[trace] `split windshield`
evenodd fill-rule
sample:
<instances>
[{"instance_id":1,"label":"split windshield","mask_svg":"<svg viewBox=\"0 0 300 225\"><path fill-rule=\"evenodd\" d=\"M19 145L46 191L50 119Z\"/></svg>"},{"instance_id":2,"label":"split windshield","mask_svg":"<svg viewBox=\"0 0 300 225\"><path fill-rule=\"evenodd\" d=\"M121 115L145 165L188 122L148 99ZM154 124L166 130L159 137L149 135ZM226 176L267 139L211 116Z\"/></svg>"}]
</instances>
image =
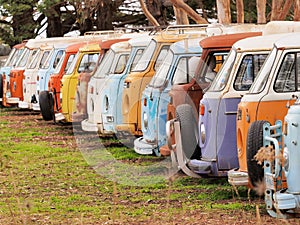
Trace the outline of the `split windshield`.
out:
<instances>
[{"instance_id":1,"label":"split windshield","mask_svg":"<svg viewBox=\"0 0 300 225\"><path fill-rule=\"evenodd\" d=\"M157 72L151 80L149 84L149 86L155 87L159 87L163 86L165 81L168 74L168 72L172 64L173 57L174 55L172 51L170 50L167 55L164 61L159 68Z\"/></svg>"},{"instance_id":2,"label":"split windshield","mask_svg":"<svg viewBox=\"0 0 300 225\"><path fill-rule=\"evenodd\" d=\"M219 91L223 89L226 85L234 64L237 54L237 53L236 49L232 48L227 58L223 64L221 68L216 77L212 83L211 87L210 87L209 91Z\"/></svg>"},{"instance_id":3,"label":"split windshield","mask_svg":"<svg viewBox=\"0 0 300 225\"><path fill-rule=\"evenodd\" d=\"M277 48L273 48L273 49L267 58L265 63L261 70L258 74L253 84L249 90L249 93L259 93L263 90L265 86L269 76L275 60L277 53Z\"/></svg>"},{"instance_id":4,"label":"split windshield","mask_svg":"<svg viewBox=\"0 0 300 225\"><path fill-rule=\"evenodd\" d=\"M137 64L133 69L132 71L135 72L145 71L149 64L152 58L154 52L156 48L157 44L155 40L151 40L151 41L145 50Z\"/></svg>"},{"instance_id":5,"label":"split windshield","mask_svg":"<svg viewBox=\"0 0 300 225\"><path fill-rule=\"evenodd\" d=\"M94 75L95 78L105 77L110 71L114 57L115 57L115 55L114 51L110 50L105 54L105 55L97 69Z\"/></svg>"}]
</instances>

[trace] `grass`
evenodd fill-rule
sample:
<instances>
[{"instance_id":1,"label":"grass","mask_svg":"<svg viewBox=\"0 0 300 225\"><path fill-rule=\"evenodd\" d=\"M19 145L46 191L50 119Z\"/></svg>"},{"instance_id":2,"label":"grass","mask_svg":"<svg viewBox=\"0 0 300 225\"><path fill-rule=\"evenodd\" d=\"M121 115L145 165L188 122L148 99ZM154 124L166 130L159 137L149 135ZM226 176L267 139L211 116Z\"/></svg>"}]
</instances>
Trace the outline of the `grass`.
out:
<instances>
[{"instance_id":1,"label":"grass","mask_svg":"<svg viewBox=\"0 0 300 225\"><path fill-rule=\"evenodd\" d=\"M238 217L242 224L246 221L256 223L256 204L263 210L263 201L252 194L250 203L247 197L247 188L239 188L241 197L237 197L225 178L211 179L194 179L183 175L179 173L171 177L164 176L165 168L158 163L164 160L151 156L144 157L135 153L132 149L120 146L106 147L105 151L98 149L83 150L75 142L72 129L46 122L39 119L39 115L33 115L29 113L11 109L1 109L0 114L0 214L0 224L144 224L173 224L177 222L181 224L201 223L209 220L218 218L222 224L230 224ZM116 164L111 167L112 158ZM270 218L265 212L264 218ZM217 216L213 219L212 214Z\"/></svg>"}]
</instances>

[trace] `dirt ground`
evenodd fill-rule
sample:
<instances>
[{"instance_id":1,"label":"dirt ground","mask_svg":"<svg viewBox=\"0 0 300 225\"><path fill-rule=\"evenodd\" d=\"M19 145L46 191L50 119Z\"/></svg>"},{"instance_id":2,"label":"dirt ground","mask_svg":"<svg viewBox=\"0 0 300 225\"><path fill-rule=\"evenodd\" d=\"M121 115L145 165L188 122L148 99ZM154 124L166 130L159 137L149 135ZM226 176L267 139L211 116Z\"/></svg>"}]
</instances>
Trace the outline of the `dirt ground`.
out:
<instances>
[{"instance_id":1,"label":"dirt ground","mask_svg":"<svg viewBox=\"0 0 300 225\"><path fill-rule=\"evenodd\" d=\"M296 218L285 220L271 218L264 209L257 208L256 212L250 211L239 211L241 210L226 212L223 210L213 209L208 212L200 210L201 208L193 210L186 210L183 212L172 214L171 218L167 216L166 212L164 212L163 208L167 203L163 201L156 203L161 205L162 210L151 215L145 219L137 220L136 217L127 217L120 220L117 219L108 221L104 223L95 221L88 224L165 224L213 224L211 225L220 224L240 225L253 224L300 224L300 219ZM32 121L31 126L38 126L42 131L45 127L52 126L57 126L56 132L60 132L64 134L59 136L55 135L55 132L47 133L39 139L46 141L51 145L56 146L59 138L61 147L68 147L72 143L75 147L76 143L73 133L72 125L55 125L50 121L43 121L40 114L28 111L16 110L11 110L10 113L5 113L0 116L0 121L13 121L15 122L11 129L14 130L22 130L26 126L26 121ZM127 201L119 203L130 206L127 204L136 204L132 207L145 207L138 202ZM173 206L182 205L182 202L174 201L169 201L167 204L171 204ZM254 200L257 205L263 205L263 200L258 198ZM0 224L5 224L8 218L1 218L1 212L0 214ZM223 204L227 204L231 201L223 200ZM179 190L169 190L175 194ZM26 120L22 119L26 116ZM46 223L50 225L54 223ZM81 225L85 223L77 223Z\"/></svg>"}]
</instances>

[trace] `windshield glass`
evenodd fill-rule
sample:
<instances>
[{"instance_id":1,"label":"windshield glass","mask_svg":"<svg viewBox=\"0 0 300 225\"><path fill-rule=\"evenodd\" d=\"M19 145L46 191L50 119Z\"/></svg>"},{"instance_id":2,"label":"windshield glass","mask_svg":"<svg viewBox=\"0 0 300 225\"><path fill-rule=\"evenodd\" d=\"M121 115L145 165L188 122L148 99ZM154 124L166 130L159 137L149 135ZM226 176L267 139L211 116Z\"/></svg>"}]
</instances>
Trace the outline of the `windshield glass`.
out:
<instances>
[{"instance_id":1,"label":"windshield glass","mask_svg":"<svg viewBox=\"0 0 300 225\"><path fill-rule=\"evenodd\" d=\"M32 69L36 68L37 64L40 59L40 56L42 52L40 51L42 50L38 50L38 51L35 55L31 61L31 62L28 67L28 69Z\"/></svg>"},{"instance_id":2,"label":"windshield glass","mask_svg":"<svg viewBox=\"0 0 300 225\"><path fill-rule=\"evenodd\" d=\"M53 73L56 74L58 74L59 73L61 69L66 56L66 53L64 52L58 63L56 68L55 69Z\"/></svg>"},{"instance_id":3,"label":"windshield glass","mask_svg":"<svg viewBox=\"0 0 300 225\"><path fill-rule=\"evenodd\" d=\"M99 57L100 53L86 53L82 56L77 72L79 73L84 72L91 73L95 68L97 64Z\"/></svg>"},{"instance_id":4,"label":"windshield glass","mask_svg":"<svg viewBox=\"0 0 300 225\"><path fill-rule=\"evenodd\" d=\"M169 51L165 59L159 68L156 74L154 75L149 84L149 86L155 87L159 87L163 86L164 83L168 74L168 72L172 64L172 62L174 54L172 51ZM180 66L179 64L178 66Z\"/></svg>"},{"instance_id":5,"label":"windshield glass","mask_svg":"<svg viewBox=\"0 0 300 225\"><path fill-rule=\"evenodd\" d=\"M50 53L49 49L47 52L46 50L43 56L43 58L40 63L39 68L43 69L47 69L48 68L50 64L50 60L51 60L54 53L54 51L53 49Z\"/></svg>"},{"instance_id":6,"label":"windshield glass","mask_svg":"<svg viewBox=\"0 0 300 225\"><path fill-rule=\"evenodd\" d=\"M200 56L193 56L191 57L185 57L180 59L176 67L173 78L172 83L173 84L185 84L190 82L190 81L195 75L196 70L198 66L200 60Z\"/></svg>"},{"instance_id":7,"label":"windshield glass","mask_svg":"<svg viewBox=\"0 0 300 225\"><path fill-rule=\"evenodd\" d=\"M257 76L253 83L253 84L249 90L249 93L258 93L262 91L265 86L271 70L273 66L277 53L277 48L274 47L273 49L265 61L265 62Z\"/></svg>"},{"instance_id":8,"label":"windshield glass","mask_svg":"<svg viewBox=\"0 0 300 225\"><path fill-rule=\"evenodd\" d=\"M94 75L94 77L105 77L105 75L109 73L113 60L115 56L115 53L111 50L109 50L105 55L103 59L97 69Z\"/></svg>"},{"instance_id":9,"label":"windshield glass","mask_svg":"<svg viewBox=\"0 0 300 225\"><path fill-rule=\"evenodd\" d=\"M12 64L13 59L17 56L17 54L18 50L15 48L13 48L10 53L4 65L5 67L13 65Z\"/></svg>"},{"instance_id":10,"label":"windshield glass","mask_svg":"<svg viewBox=\"0 0 300 225\"><path fill-rule=\"evenodd\" d=\"M124 69L125 70L127 63L129 55L127 54L123 54L119 56L118 60L113 73L115 74L119 74L123 73Z\"/></svg>"},{"instance_id":11,"label":"windshield glass","mask_svg":"<svg viewBox=\"0 0 300 225\"><path fill-rule=\"evenodd\" d=\"M45 50L43 54L42 58L39 65L39 68L45 69L49 67L49 60L51 59L53 54L53 49L52 51L48 50Z\"/></svg>"},{"instance_id":12,"label":"windshield glass","mask_svg":"<svg viewBox=\"0 0 300 225\"><path fill-rule=\"evenodd\" d=\"M72 62L70 66L67 70L66 74L72 74L74 70L78 60L79 60L80 52L77 52L75 56L73 61Z\"/></svg>"},{"instance_id":13,"label":"windshield glass","mask_svg":"<svg viewBox=\"0 0 300 225\"><path fill-rule=\"evenodd\" d=\"M17 63L17 66L20 67L24 67L26 64L28 58L31 50L27 48L23 51L23 55L22 53L21 57Z\"/></svg>"},{"instance_id":14,"label":"windshield glass","mask_svg":"<svg viewBox=\"0 0 300 225\"><path fill-rule=\"evenodd\" d=\"M140 59L142 55L142 53L143 53L145 49L144 48L142 49L138 49L136 52L130 68L130 72L129 70L130 73L132 70L136 65Z\"/></svg>"},{"instance_id":15,"label":"windshield glass","mask_svg":"<svg viewBox=\"0 0 300 225\"><path fill-rule=\"evenodd\" d=\"M147 47L143 53L140 59L137 64L133 69L132 71L134 72L145 71L148 66L152 58L154 52L156 48L157 44L155 40L152 40Z\"/></svg>"},{"instance_id":16,"label":"windshield glass","mask_svg":"<svg viewBox=\"0 0 300 225\"><path fill-rule=\"evenodd\" d=\"M237 54L236 49L232 49L229 54L227 58L223 64L221 68L216 77L212 83L211 87L210 87L209 91L219 91L223 89L226 85L235 61L236 57Z\"/></svg>"}]
</instances>

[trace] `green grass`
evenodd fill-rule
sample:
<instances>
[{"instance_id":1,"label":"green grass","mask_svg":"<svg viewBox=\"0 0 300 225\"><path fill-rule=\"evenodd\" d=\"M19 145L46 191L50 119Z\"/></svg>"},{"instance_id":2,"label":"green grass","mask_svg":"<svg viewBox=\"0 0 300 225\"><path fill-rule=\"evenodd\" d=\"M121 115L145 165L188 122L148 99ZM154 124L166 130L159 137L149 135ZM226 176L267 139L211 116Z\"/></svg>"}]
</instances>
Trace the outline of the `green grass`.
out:
<instances>
[{"instance_id":1,"label":"green grass","mask_svg":"<svg viewBox=\"0 0 300 225\"><path fill-rule=\"evenodd\" d=\"M226 215L232 212L239 214L244 213L255 219L255 204L262 205L262 201L255 196L251 196L254 202L249 203L246 188L239 188L241 196L237 196L225 178L210 178L196 179L180 175L166 180L165 168L159 164L163 160L154 156L142 156L135 153L132 149L124 147L110 147L106 149L80 150L72 137L72 130L36 119L29 121L24 117L20 123L21 129L16 128L17 115L14 115L14 109L0 109L0 118L0 224L101 224L115 222L119 224L141 223L147 221L155 221L162 224L172 224L178 220L182 224L188 224L196 221L212 212ZM114 166L110 165L111 160L116 160Z\"/></svg>"}]
</instances>

